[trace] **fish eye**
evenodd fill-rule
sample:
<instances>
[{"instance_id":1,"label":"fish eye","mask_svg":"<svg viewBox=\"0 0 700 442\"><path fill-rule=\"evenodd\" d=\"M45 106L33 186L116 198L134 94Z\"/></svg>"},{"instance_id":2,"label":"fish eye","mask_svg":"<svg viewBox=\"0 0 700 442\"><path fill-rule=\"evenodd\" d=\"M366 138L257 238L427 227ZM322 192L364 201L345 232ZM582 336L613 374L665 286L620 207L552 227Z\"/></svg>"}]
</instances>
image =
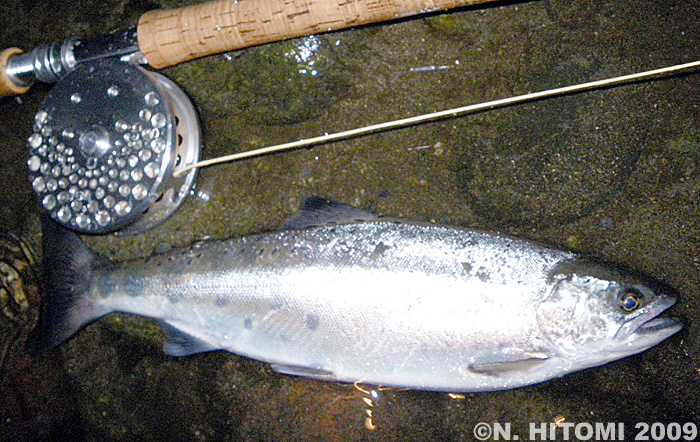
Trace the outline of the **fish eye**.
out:
<instances>
[{"instance_id":1,"label":"fish eye","mask_svg":"<svg viewBox=\"0 0 700 442\"><path fill-rule=\"evenodd\" d=\"M635 310L641 305L641 301L642 297L641 293L636 290L630 289L626 289L622 291L618 299L620 308L627 313L631 312Z\"/></svg>"}]
</instances>

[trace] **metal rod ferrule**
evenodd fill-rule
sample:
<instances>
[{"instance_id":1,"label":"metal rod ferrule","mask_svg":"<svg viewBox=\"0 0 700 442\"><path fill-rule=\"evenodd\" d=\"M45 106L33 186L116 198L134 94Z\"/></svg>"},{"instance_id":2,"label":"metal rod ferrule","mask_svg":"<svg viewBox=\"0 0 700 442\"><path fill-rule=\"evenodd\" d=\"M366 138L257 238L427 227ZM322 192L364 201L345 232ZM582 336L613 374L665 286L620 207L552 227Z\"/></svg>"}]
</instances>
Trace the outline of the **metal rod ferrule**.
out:
<instances>
[{"instance_id":1,"label":"metal rod ferrule","mask_svg":"<svg viewBox=\"0 0 700 442\"><path fill-rule=\"evenodd\" d=\"M73 52L75 38L63 41L55 42L41 45L35 48L31 52L19 54L12 57L8 60L6 72L12 81L21 86L28 86L36 80L49 83L55 82L74 68L76 64L76 62Z\"/></svg>"},{"instance_id":2,"label":"metal rod ferrule","mask_svg":"<svg viewBox=\"0 0 700 442\"><path fill-rule=\"evenodd\" d=\"M126 30L115 31L105 35L81 39L73 38L41 45L35 48L31 52L14 55L7 62L6 73L11 80L19 86L30 86L35 80L52 84L73 70L81 62L111 57L116 57L133 62L140 62L138 45L136 35L136 28Z\"/></svg>"}]
</instances>

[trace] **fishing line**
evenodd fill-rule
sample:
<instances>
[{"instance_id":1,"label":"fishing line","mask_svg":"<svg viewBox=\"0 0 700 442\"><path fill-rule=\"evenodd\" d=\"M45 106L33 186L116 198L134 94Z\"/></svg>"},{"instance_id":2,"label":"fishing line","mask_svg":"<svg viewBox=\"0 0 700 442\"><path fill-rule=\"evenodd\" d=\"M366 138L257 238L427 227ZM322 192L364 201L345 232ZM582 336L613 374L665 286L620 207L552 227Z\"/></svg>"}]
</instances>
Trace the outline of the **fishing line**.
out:
<instances>
[{"instance_id":1,"label":"fishing line","mask_svg":"<svg viewBox=\"0 0 700 442\"><path fill-rule=\"evenodd\" d=\"M211 166L269 154L338 141L357 137L373 133L392 130L434 121L462 116L484 110L488 110L559 96L590 90L607 88L674 74L700 67L700 61L686 63L643 72L604 79L506 98L439 111L362 127L331 134L326 134L319 136L228 155L202 161L180 168L172 176L178 177L193 169Z\"/></svg>"}]
</instances>

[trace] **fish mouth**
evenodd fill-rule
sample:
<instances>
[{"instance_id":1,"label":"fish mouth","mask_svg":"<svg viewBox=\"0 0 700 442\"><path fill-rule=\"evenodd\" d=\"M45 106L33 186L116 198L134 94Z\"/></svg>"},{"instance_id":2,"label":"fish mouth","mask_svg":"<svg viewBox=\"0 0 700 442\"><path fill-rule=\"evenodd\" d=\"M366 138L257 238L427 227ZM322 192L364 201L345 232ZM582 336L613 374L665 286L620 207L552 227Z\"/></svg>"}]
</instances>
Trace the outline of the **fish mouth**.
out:
<instances>
[{"instance_id":1,"label":"fish mouth","mask_svg":"<svg viewBox=\"0 0 700 442\"><path fill-rule=\"evenodd\" d=\"M658 316L676 303L676 299L673 297L662 295L648 307L648 311L638 316L624 324L615 335L615 339L625 344L629 348L634 348L640 351L655 345L681 330L683 325L680 320L674 317L666 316L662 317Z\"/></svg>"},{"instance_id":2,"label":"fish mouth","mask_svg":"<svg viewBox=\"0 0 700 442\"><path fill-rule=\"evenodd\" d=\"M640 335L644 334L655 333L666 331L669 329L677 329L672 333L674 333L682 328L680 320L674 317L656 317L640 325L638 329L634 333Z\"/></svg>"}]
</instances>

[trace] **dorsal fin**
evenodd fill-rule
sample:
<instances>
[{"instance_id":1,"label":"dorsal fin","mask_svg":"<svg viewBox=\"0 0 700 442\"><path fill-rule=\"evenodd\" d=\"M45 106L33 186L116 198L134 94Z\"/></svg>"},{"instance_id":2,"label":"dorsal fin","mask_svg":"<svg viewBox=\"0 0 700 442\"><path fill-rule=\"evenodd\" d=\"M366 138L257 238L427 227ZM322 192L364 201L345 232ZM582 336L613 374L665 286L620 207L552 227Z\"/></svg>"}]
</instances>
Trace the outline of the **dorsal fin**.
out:
<instances>
[{"instance_id":1,"label":"dorsal fin","mask_svg":"<svg viewBox=\"0 0 700 442\"><path fill-rule=\"evenodd\" d=\"M307 198L297 213L284 223L281 227L283 229L302 229L312 227L343 224L358 222L364 222L376 220L380 217L372 212L365 211L352 206L315 196Z\"/></svg>"}]
</instances>

